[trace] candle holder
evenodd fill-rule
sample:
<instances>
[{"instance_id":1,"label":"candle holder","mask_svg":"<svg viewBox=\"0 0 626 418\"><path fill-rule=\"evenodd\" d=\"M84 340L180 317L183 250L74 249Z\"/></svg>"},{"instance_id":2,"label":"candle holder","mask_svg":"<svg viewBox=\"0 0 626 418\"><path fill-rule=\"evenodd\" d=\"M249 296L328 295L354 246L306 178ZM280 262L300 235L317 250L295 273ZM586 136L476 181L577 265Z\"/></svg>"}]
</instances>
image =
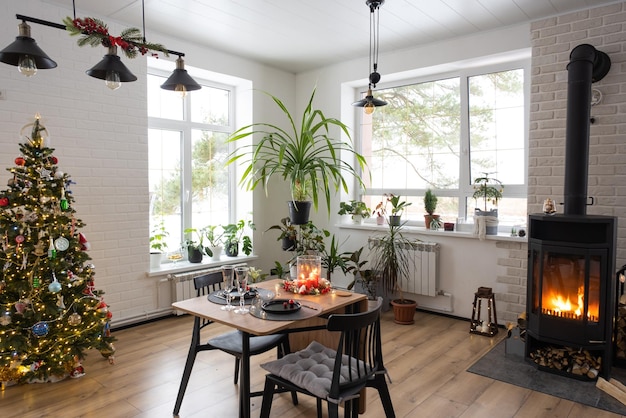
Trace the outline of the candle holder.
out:
<instances>
[{"instance_id":1,"label":"candle holder","mask_svg":"<svg viewBox=\"0 0 626 418\"><path fill-rule=\"evenodd\" d=\"M287 291L300 294L318 295L330 292L331 288L330 282L321 276L321 256L313 255L303 255L296 258L297 273L295 279L290 281L285 281L284 288Z\"/></svg>"}]
</instances>

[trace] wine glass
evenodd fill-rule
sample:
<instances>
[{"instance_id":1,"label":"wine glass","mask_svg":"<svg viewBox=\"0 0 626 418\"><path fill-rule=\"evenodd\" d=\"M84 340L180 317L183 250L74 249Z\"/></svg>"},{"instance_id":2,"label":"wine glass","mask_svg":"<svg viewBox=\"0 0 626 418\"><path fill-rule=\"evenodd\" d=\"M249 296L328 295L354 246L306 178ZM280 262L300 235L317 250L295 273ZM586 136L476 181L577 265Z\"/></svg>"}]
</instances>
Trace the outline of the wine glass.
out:
<instances>
[{"instance_id":1,"label":"wine glass","mask_svg":"<svg viewBox=\"0 0 626 418\"><path fill-rule=\"evenodd\" d=\"M235 270L237 284L239 292L239 307L233 312L241 314L246 314L250 311L245 305L245 296L247 289L249 269L248 267L236 267Z\"/></svg>"},{"instance_id":2,"label":"wine glass","mask_svg":"<svg viewBox=\"0 0 626 418\"><path fill-rule=\"evenodd\" d=\"M221 307L220 309L230 311L236 308L231 304L231 300L232 296L231 293L234 287L234 267L226 265L221 267L224 282L223 286L224 290L224 294L226 301L226 305Z\"/></svg>"}]
</instances>

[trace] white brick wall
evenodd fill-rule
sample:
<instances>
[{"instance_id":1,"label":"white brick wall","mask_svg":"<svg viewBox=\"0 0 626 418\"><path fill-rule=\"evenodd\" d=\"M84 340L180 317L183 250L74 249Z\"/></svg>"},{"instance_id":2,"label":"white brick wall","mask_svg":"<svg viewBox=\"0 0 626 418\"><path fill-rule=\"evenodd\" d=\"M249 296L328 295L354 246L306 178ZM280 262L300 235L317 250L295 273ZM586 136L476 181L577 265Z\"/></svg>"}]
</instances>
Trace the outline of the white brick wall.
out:
<instances>
[{"instance_id":1,"label":"white brick wall","mask_svg":"<svg viewBox=\"0 0 626 418\"><path fill-rule=\"evenodd\" d=\"M595 123L591 125L588 194L595 198L595 205L588 208L588 214L618 216L618 232L617 267L626 262L626 159L626 2L559 16L531 23L532 59L528 197L528 213L536 213L542 211L542 202L549 197L559 202L563 201L565 137L567 88L567 67L570 51L579 44L587 43L608 54L613 63L607 77L591 86L603 92L603 102L593 107L591 113L595 118ZM509 247L509 258L499 261L499 270L507 273L498 277L498 282L507 284L508 291L498 295L498 310L504 320L511 320L525 309L526 287L526 244L519 247ZM511 244L499 242L499 246Z\"/></svg>"}]
</instances>

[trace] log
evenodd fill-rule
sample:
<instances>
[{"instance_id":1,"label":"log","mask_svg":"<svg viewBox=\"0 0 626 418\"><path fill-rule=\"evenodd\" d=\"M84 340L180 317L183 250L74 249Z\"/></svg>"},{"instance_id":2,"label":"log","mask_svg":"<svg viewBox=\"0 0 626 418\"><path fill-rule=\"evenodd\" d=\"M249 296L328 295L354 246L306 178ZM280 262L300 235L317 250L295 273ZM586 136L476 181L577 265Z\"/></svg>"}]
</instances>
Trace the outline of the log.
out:
<instances>
[{"instance_id":1,"label":"log","mask_svg":"<svg viewBox=\"0 0 626 418\"><path fill-rule=\"evenodd\" d=\"M601 390L613 397L622 403L626 405L626 387L618 381L614 379L611 379L608 381L601 377L599 377L596 383L596 387Z\"/></svg>"}]
</instances>

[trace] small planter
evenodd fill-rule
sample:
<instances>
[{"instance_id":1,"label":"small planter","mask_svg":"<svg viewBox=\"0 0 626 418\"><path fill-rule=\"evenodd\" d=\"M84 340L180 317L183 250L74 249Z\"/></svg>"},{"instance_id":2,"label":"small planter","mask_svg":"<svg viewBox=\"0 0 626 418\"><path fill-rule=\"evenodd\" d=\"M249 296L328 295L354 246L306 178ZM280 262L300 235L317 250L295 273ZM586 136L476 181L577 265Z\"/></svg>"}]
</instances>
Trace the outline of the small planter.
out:
<instances>
[{"instance_id":1,"label":"small planter","mask_svg":"<svg viewBox=\"0 0 626 418\"><path fill-rule=\"evenodd\" d=\"M497 235L498 227L498 223L497 216L498 218L498 213L497 209L493 209L489 211L483 211L479 209L475 209L474 217L488 217L495 218L495 225L486 225L486 235Z\"/></svg>"},{"instance_id":2,"label":"small planter","mask_svg":"<svg viewBox=\"0 0 626 418\"><path fill-rule=\"evenodd\" d=\"M424 216L424 220L425 228L428 229L432 229L432 226L433 220L439 221L440 217L440 215L432 214L434 215L425 214Z\"/></svg>"},{"instance_id":3,"label":"small planter","mask_svg":"<svg viewBox=\"0 0 626 418\"><path fill-rule=\"evenodd\" d=\"M232 242L234 243L229 243L225 244L224 249L226 256L233 257L237 257L238 255L239 247L239 243L237 242Z\"/></svg>"},{"instance_id":4,"label":"small planter","mask_svg":"<svg viewBox=\"0 0 626 418\"><path fill-rule=\"evenodd\" d=\"M384 216L377 216L376 220L376 224L379 225L384 225L385 220Z\"/></svg>"},{"instance_id":5,"label":"small planter","mask_svg":"<svg viewBox=\"0 0 626 418\"><path fill-rule=\"evenodd\" d=\"M312 201L288 201L291 223L295 225L302 225L307 224L309 220L310 210L312 205Z\"/></svg>"},{"instance_id":6,"label":"small planter","mask_svg":"<svg viewBox=\"0 0 626 418\"><path fill-rule=\"evenodd\" d=\"M220 246L212 246L208 248L211 250L212 254L211 259L215 261L216 261L220 260L223 248Z\"/></svg>"},{"instance_id":7,"label":"small planter","mask_svg":"<svg viewBox=\"0 0 626 418\"><path fill-rule=\"evenodd\" d=\"M414 317L416 310L417 302L412 300L406 299L402 301L399 299L390 301L393 308L394 316L394 322L404 325L409 325L414 323Z\"/></svg>"},{"instance_id":8,"label":"small planter","mask_svg":"<svg viewBox=\"0 0 626 418\"><path fill-rule=\"evenodd\" d=\"M363 222L363 217L360 215L352 215L352 223L357 225L361 225Z\"/></svg>"},{"instance_id":9,"label":"small planter","mask_svg":"<svg viewBox=\"0 0 626 418\"><path fill-rule=\"evenodd\" d=\"M393 226L399 226L401 222L401 216L397 215L390 215L389 218L389 224Z\"/></svg>"},{"instance_id":10,"label":"small planter","mask_svg":"<svg viewBox=\"0 0 626 418\"><path fill-rule=\"evenodd\" d=\"M157 269L160 267L163 257L163 253L157 252L153 252L151 253L150 254L150 268L153 269Z\"/></svg>"},{"instance_id":11,"label":"small planter","mask_svg":"<svg viewBox=\"0 0 626 418\"><path fill-rule=\"evenodd\" d=\"M287 251L291 251L295 250L297 244L296 240L292 238L285 237L283 238L282 239L282 250Z\"/></svg>"},{"instance_id":12,"label":"small planter","mask_svg":"<svg viewBox=\"0 0 626 418\"><path fill-rule=\"evenodd\" d=\"M201 263L203 258L203 254L201 250L199 249L190 247L189 249L188 247L188 262L193 263Z\"/></svg>"}]
</instances>

